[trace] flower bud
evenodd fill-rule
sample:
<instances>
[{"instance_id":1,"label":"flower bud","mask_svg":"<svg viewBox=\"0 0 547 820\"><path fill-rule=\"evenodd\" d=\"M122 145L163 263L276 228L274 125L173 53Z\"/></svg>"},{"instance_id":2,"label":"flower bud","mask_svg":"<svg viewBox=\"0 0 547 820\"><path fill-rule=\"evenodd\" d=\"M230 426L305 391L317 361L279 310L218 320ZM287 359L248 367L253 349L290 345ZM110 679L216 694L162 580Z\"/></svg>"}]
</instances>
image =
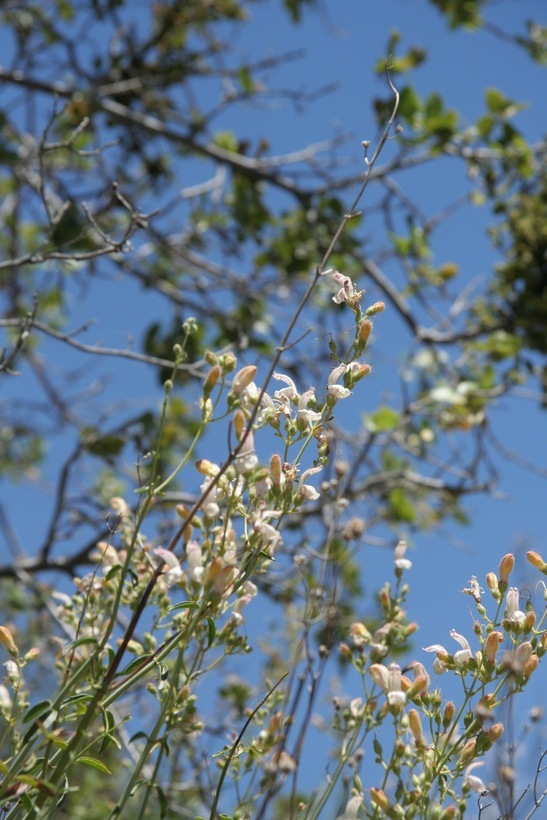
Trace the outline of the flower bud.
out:
<instances>
[{"instance_id":1,"label":"flower bud","mask_svg":"<svg viewBox=\"0 0 547 820\"><path fill-rule=\"evenodd\" d=\"M282 469L280 456L278 454L274 454L270 460L270 476L272 483L273 487L280 487L281 483Z\"/></svg>"},{"instance_id":2,"label":"flower bud","mask_svg":"<svg viewBox=\"0 0 547 820\"><path fill-rule=\"evenodd\" d=\"M504 556L501 560L499 568L499 576L500 584L507 584L510 575L513 569L515 561L514 555L510 553Z\"/></svg>"},{"instance_id":3,"label":"flower bud","mask_svg":"<svg viewBox=\"0 0 547 820\"><path fill-rule=\"evenodd\" d=\"M233 422L236 435L239 442L243 434L245 427L245 415L241 410L237 410L234 414Z\"/></svg>"},{"instance_id":4,"label":"flower bud","mask_svg":"<svg viewBox=\"0 0 547 820\"><path fill-rule=\"evenodd\" d=\"M219 365L215 364L211 369L208 374L205 380L203 390L204 396L209 396L212 391L214 387L217 383L221 375L221 369Z\"/></svg>"},{"instance_id":5,"label":"flower bud","mask_svg":"<svg viewBox=\"0 0 547 820\"><path fill-rule=\"evenodd\" d=\"M375 303L371 306L365 311L365 316L368 317L378 314L385 310L385 303L380 301Z\"/></svg>"},{"instance_id":6,"label":"flower bud","mask_svg":"<svg viewBox=\"0 0 547 820\"><path fill-rule=\"evenodd\" d=\"M244 367L236 373L233 379L231 390L231 395L240 396L243 391L253 380L257 371L257 367L253 365L249 365Z\"/></svg>"},{"instance_id":7,"label":"flower bud","mask_svg":"<svg viewBox=\"0 0 547 820\"><path fill-rule=\"evenodd\" d=\"M221 356L219 361L224 375L225 374L232 372L235 368L237 364L237 360L235 355L231 352L227 352Z\"/></svg>"},{"instance_id":8,"label":"flower bud","mask_svg":"<svg viewBox=\"0 0 547 820\"><path fill-rule=\"evenodd\" d=\"M443 716L443 725L445 728L449 726L453 719L455 712L455 705L453 701L449 701L445 706Z\"/></svg>"},{"instance_id":9,"label":"flower bud","mask_svg":"<svg viewBox=\"0 0 547 820\"><path fill-rule=\"evenodd\" d=\"M359 328L358 339L359 345L363 348L365 347L368 341L372 331L373 325L369 318L365 318L362 322Z\"/></svg>"},{"instance_id":10,"label":"flower bud","mask_svg":"<svg viewBox=\"0 0 547 820\"><path fill-rule=\"evenodd\" d=\"M456 806L452 805L443 809L439 816L439 820L453 820L457 815L458 810Z\"/></svg>"},{"instance_id":11,"label":"flower bud","mask_svg":"<svg viewBox=\"0 0 547 820\"><path fill-rule=\"evenodd\" d=\"M468 763L474 758L476 749L477 742L476 738L472 738L465 744L460 754L459 758L459 762L464 765Z\"/></svg>"},{"instance_id":12,"label":"flower bud","mask_svg":"<svg viewBox=\"0 0 547 820\"><path fill-rule=\"evenodd\" d=\"M408 714L409 722L410 729L417 745L421 746L425 743L420 716L416 709L410 709Z\"/></svg>"},{"instance_id":13,"label":"flower bud","mask_svg":"<svg viewBox=\"0 0 547 820\"><path fill-rule=\"evenodd\" d=\"M504 638L504 634L499 631L493 631L487 636L485 653L488 663L495 664L497 651L500 643Z\"/></svg>"},{"instance_id":14,"label":"flower bud","mask_svg":"<svg viewBox=\"0 0 547 820\"><path fill-rule=\"evenodd\" d=\"M365 377L369 375L372 371L371 365L367 364L363 364L356 368L352 372L351 382L352 386Z\"/></svg>"},{"instance_id":15,"label":"flower bud","mask_svg":"<svg viewBox=\"0 0 547 820\"><path fill-rule=\"evenodd\" d=\"M544 561L539 553L532 551L528 551L526 555L529 562L534 566L539 569L542 573L547 574L547 563Z\"/></svg>"},{"instance_id":16,"label":"flower bud","mask_svg":"<svg viewBox=\"0 0 547 820\"><path fill-rule=\"evenodd\" d=\"M494 593L499 592L498 578L495 573L489 572L486 577L486 583L489 589Z\"/></svg>"},{"instance_id":17,"label":"flower bud","mask_svg":"<svg viewBox=\"0 0 547 820\"><path fill-rule=\"evenodd\" d=\"M504 731L504 727L502 723L495 723L488 729L487 733L489 741L493 744L496 741L503 735Z\"/></svg>"},{"instance_id":18,"label":"flower bud","mask_svg":"<svg viewBox=\"0 0 547 820\"><path fill-rule=\"evenodd\" d=\"M537 654L532 654L529 659L525 663L523 669L523 675L525 679L528 679L538 666L539 659Z\"/></svg>"},{"instance_id":19,"label":"flower bud","mask_svg":"<svg viewBox=\"0 0 547 820\"><path fill-rule=\"evenodd\" d=\"M201 474L211 478L218 474L218 467L211 462L207 459L202 459L196 462L196 467Z\"/></svg>"},{"instance_id":20,"label":"flower bud","mask_svg":"<svg viewBox=\"0 0 547 820\"><path fill-rule=\"evenodd\" d=\"M524 621L524 631L528 632L531 631L535 624L536 620L536 614L534 610L529 610L526 614Z\"/></svg>"},{"instance_id":21,"label":"flower bud","mask_svg":"<svg viewBox=\"0 0 547 820\"><path fill-rule=\"evenodd\" d=\"M387 812L390 807L390 803L387 796L383 790L378 788L370 787L370 795L372 803L379 807L382 811Z\"/></svg>"},{"instance_id":22,"label":"flower bud","mask_svg":"<svg viewBox=\"0 0 547 820\"><path fill-rule=\"evenodd\" d=\"M0 643L4 644L11 655L17 656L18 652L17 644L16 645L11 632L8 628L4 626L0 626Z\"/></svg>"}]
</instances>

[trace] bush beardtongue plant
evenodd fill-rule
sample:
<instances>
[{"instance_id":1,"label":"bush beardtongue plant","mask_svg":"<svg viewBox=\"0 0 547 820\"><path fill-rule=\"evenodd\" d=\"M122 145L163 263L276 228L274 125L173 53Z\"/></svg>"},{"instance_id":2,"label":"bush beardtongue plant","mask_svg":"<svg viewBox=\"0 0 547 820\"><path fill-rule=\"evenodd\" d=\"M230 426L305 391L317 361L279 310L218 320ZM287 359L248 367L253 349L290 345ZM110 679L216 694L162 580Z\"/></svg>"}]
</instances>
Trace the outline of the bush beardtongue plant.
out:
<instances>
[{"instance_id":1,"label":"bush beardtongue plant","mask_svg":"<svg viewBox=\"0 0 547 820\"><path fill-rule=\"evenodd\" d=\"M287 599L287 654L269 653L261 694L223 672L229 658L253 651L244 626L272 586L271 573L277 558L291 557L284 540L291 514L343 484L344 464L337 462L333 481L317 484L331 457L332 425L339 402L349 398L372 368L363 359L375 317L384 310L383 302L364 307L363 294L349 276L326 268L341 232L353 216L370 177L367 173L356 200L345 215L279 345L260 388L255 366L239 367L232 352L204 353L207 365L200 402L201 420L191 444L170 476L161 475L162 433L178 367L167 381L157 444L139 488L140 502L135 509L123 497L112 498L112 538L97 545L97 563L90 575L74 579L76 594L56 593L53 614L62 632L55 637L57 694L44 701L30 704L27 685L38 650L19 653L16 628L0 627L0 640L9 657L0 694L2 720L1 809L5 818L75 816L84 772L96 772L105 801L93 817L324 817L336 794L341 817L463 817L468 801L488 792L477 771L485 754L504 737L497 710L525 686L547 648L544 618L538 621L531 607L521 612L518 589L508 586L514 557L504 556L498 574L488 574L487 585L494 611L490 615L476 579L466 591L476 603L473 635L450 634L460 648L452 653L439 644L425 648L436 655L433 669L461 680L461 701L454 702L432 687L425 655L403 668L392 660L404 650L417 625L407 621L404 608L409 589L404 576L411 567L401 540L394 552L395 584L386 583L379 593L380 617L373 630L360 620L342 625L329 563L340 559L334 537L292 556L292 572L303 593ZM333 367L321 390L297 384L283 370L282 355L291 347L298 318L312 291L335 284L334 302L353 315L353 340L343 357L332 342ZM336 739L335 761L312 793L303 794L298 778L313 710L328 660L334 656L356 672L361 687L348 698L334 698L329 730ZM192 505L177 504L179 521L172 536L158 545L147 531L150 512L180 473L192 477L199 473L200 495ZM228 458L193 459L208 426L229 418ZM199 698L207 679L218 685L238 734L219 718L209 726ZM391 118L370 160L368 141L363 144L369 173L392 131L399 95L391 85L396 99ZM281 443L265 465L257 454L257 445L273 434ZM174 353L178 366L197 325L189 318ZM375 783L360 770L363 758L372 753L381 772ZM346 544L357 536L362 523L352 518L345 526ZM207 754L202 737L217 732L217 755ZM544 575L547 567L537 553L528 553L529 561ZM333 516L346 509L348 501L338 492ZM545 797L536 788L532 813Z\"/></svg>"}]
</instances>

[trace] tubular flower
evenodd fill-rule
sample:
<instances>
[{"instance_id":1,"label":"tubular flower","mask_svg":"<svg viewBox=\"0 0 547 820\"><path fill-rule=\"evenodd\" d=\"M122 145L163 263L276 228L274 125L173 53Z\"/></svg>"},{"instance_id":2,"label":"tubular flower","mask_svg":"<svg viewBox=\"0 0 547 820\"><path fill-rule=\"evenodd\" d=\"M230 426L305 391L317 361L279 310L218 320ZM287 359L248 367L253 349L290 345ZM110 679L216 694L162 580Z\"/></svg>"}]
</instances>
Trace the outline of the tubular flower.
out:
<instances>
[{"instance_id":1,"label":"tubular flower","mask_svg":"<svg viewBox=\"0 0 547 820\"><path fill-rule=\"evenodd\" d=\"M306 478L321 471L323 467L319 466L308 469L304 472L300 478L298 490L298 495L303 497L308 500L313 501L317 500L320 496L319 492L315 488L310 485L305 483Z\"/></svg>"},{"instance_id":2,"label":"tubular flower","mask_svg":"<svg viewBox=\"0 0 547 820\"><path fill-rule=\"evenodd\" d=\"M252 431L250 431L246 434L245 428L242 432L241 436L246 435L244 442L235 459L235 463L236 473L244 475L253 471L258 464L258 458L255 451L254 437Z\"/></svg>"},{"instance_id":3,"label":"tubular flower","mask_svg":"<svg viewBox=\"0 0 547 820\"><path fill-rule=\"evenodd\" d=\"M399 709L403 707L406 702L406 695L402 688L401 670L399 664L391 664L388 670L383 664L373 664L370 668L370 674L373 679L383 690L386 694L388 704Z\"/></svg>"},{"instance_id":4,"label":"tubular flower","mask_svg":"<svg viewBox=\"0 0 547 820\"><path fill-rule=\"evenodd\" d=\"M167 571L163 576L166 585L169 587L181 580L183 576L183 572L179 560L172 551L161 547L157 547L153 549L153 553L161 558L167 567Z\"/></svg>"},{"instance_id":5,"label":"tubular flower","mask_svg":"<svg viewBox=\"0 0 547 820\"><path fill-rule=\"evenodd\" d=\"M359 817L359 810L363 803L363 799L364 795L360 793L351 798L346 805L343 815L343 820L354 820Z\"/></svg>"},{"instance_id":6,"label":"tubular flower","mask_svg":"<svg viewBox=\"0 0 547 820\"><path fill-rule=\"evenodd\" d=\"M527 616L523 611L519 610L519 592L517 587L510 587L507 593L506 600L505 618L514 624L522 624Z\"/></svg>"},{"instance_id":7,"label":"tubular flower","mask_svg":"<svg viewBox=\"0 0 547 820\"><path fill-rule=\"evenodd\" d=\"M332 272L332 276L336 283L341 286L340 289L332 299L336 304L340 304L344 302L348 303L354 310L359 308L359 305L363 291L356 291L352 281L350 277L344 275L337 271Z\"/></svg>"},{"instance_id":8,"label":"tubular flower","mask_svg":"<svg viewBox=\"0 0 547 820\"><path fill-rule=\"evenodd\" d=\"M341 385L337 384L338 379L346 372L346 366L342 364L334 368L331 372L327 380L327 397L330 398L332 403L339 399L348 397L351 395L351 391Z\"/></svg>"},{"instance_id":9,"label":"tubular flower","mask_svg":"<svg viewBox=\"0 0 547 820\"><path fill-rule=\"evenodd\" d=\"M469 765L466 769L464 777L464 785L465 785L472 790L484 796L489 792L482 780L477 776L471 774L472 770L476 768L484 765L484 761L475 761Z\"/></svg>"},{"instance_id":10,"label":"tubular flower","mask_svg":"<svg viewBox=\"0 0 547 820\"><path fill-rule=\"evenodd\" d=\"M191 579L197 583L201 583L204 573L204 569L202 565L203 559L201 547L197 541L189 541L186 546L186 554L188 569L188 573Z\"/></svg>"},{"instance_id":11,"label":"tubular flower","mask_svg":"<svg viewBox=\"0 0 547 820\"><path fill-rule=\"evenodd\" d=\"M301 394L298 400L297 420L303 421L308 425L312 425L321 420L322 414L312 410L308 406L310 402L315 403L315 393L314 388L310 388L310 389Z\"/></svg>"},{"instance_id":12,"label":"tubular flower","mask_svg":"<svg viewBox=\"0 0 547 820\"><path fill-rule=\"evenodd\" d=\"M465 666L472 658L471 650L467 639L452 629L450 632L450 636L459 643L462 649L454 653L453 658L456 666L461 667ZM433 668L438 675L446 670L446 662L450 657L450 653L441 645L437 644L424 648L424 652L437 652L437 658L434 663Z\"/></svg>"},{"instance_id":13,"label":"tubular flower","mask_svg":"<svg viewBox=\"0 0 547 820\"><path fill-rule=\"evenodd\" d=\"M506 668L512 672L518 674L523 674L526 665L534 655L533 647L530 641L526 641L510 652L504 653L502 664L504 668Z\"/></svg>"},{"instance_id":14,"label":"tubular flower","mask_svg":"<svg viewBox=\"0 0 547 820\"><path fill-rule=\"evenodd\" d=\"M394 555L394 562L396 569L401 571L410 569L412 566L412 562L408 559L404 558L407 548L407 544L405 540L400 540L395 548Z\"/></svg>"}]
</instances>

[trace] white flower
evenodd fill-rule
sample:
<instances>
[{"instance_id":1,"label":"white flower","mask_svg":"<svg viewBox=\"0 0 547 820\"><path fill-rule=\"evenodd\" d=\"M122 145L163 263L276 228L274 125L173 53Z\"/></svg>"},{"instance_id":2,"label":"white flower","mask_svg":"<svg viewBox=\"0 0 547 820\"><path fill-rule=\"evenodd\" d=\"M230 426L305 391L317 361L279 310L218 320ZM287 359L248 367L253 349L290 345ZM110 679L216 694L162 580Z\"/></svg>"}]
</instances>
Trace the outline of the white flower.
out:
<instances>
[{"instance_id":1,"label":"white flower","mask_svg":"<svg viewBox=\"0 0 547 820\"><path fill-rule=\"evenodd\" d=\"M400 540L397 545L394 552L394 563L396 568L400 570L407 570L412 567L412 563L409 559L405 559L404 556L407 549L407 544L405 540Z\"/></svg>"},{"instance_id":2,"label":"white flower","mask_svg":"<svg viewBox=\"0 0 547 820\"><path fill-rule=\"evenodd\" d=\"M287 386L286 388L282 388L274 392L274 398L284 403L287 402L291 402L299 397L293 380L289 377L287 375L274 372L273 375L274 379L284 382Z\"/></svg>"},{"instance_id":3,"label":"white flower","mask_svg":"<svg viewBox=\"0 0 547 820\"><path fill-rule=\"evenodd\" d=\"M302 419L308 424L313 424L320 421L323 415L308 408L309 402L315 399L315 393L314 388L310 388L310 389L301 394L298 400L298 404L297 419Z\"/></svg>"},{"instance_id":4,"label":"white flower","mask_svg":"<svg viewBox=\"0 0 547 820\"><path fill-rule=\"evenodd\" d=\"M0 685L0 714L7 715L11 711L13 704L8 690L5 685Z\"/></svg>"},{"instance_id":5,"label":"white flower","mask_svg":"<svg viewBox=\"0 0 547 820\"><path fill-rule=\"evenodd\" d=\"M337 384L338 379L346 372L346 365L340 364L332 370L327 380L327 395L337 400L338 399L345 398L351 395L351 391L343 386Z\"/></svg>"},{"instance_id":6,"label":"white flower","mask_svg":"<svg viewBox=\"0 0 547 820\"><path fill-rule=\"evenodd\" d=\"M355 290L353 283L350 277L344 275L337 271L333 271L332 276L336 283L342 287L332 299L335 303L339 304L346 301L350 306L355 307L357 306L360 300L362 293Z\"/></svg>"},{"instance_id":7,"label":"white flower","mask_svg":"<svg viewBox=\"0 0 547 820\"><path fill-rule=\"evenodd\" d=\"M217 502L218 485L210 486L214 479L212 478L206 478L204 482L200 486L201 493L206 496L203 511L207 517L213 519L217 517L220 512L220 508Z\"/></svg>"},{"instance_id":8,"label":"white flower","mask_svg":"<svg viewBox=\"0 0 547 820\"><path fill-rule=\"evenodd\" d=\"M364 797L363 793L359 793L351 798L346 805L343 815L336 820L356 820L359 816L359 810L363 803L363 799Z\"/></svg>"},{"instance_id":9,"label":"white flower","mask_svg":"<svg viewBox=\"0 0 547 820\"><path fill-rule=\"evenodd\" d=\"M251 430L246 436L245 440L235 459L235 468L237 473L245 475L255 469L258 464L258 458L255 451L254 437ZM242 436L245 435L245 430L242 431Z\"/></svg>"},{"instance_id":10,"label":"white flower","mask_svg":"<svg viewBox=\"0 0 547 820\"><path fill-rule=\"evenodd\" d=\"M484 796L489 792L482 780L478 776L470 774L471 771L476 768L484 765L484 761L475 761L466 768L464 778L464 785L466 785L473 790Z\"/></svg>"},{"instance_id":11,"label":"white flower","mask_svg":"<svg viewBox=\"0 0 547 820\"><path fill-rule=\"evenodd\" d=\"M506 618L513 623L518 624L523 623L526 617L525 613L519 610L519 592L517 587L510 587L506 596L506 601L505 618Z\"/></svg>"},{"instance_id":12,"label":"white flower","mask_svg":"<svg viewBox=\"0 0 547 820\"><path fill-rule=\"evenodd\" d=\"M167 572L162 576L167 586L171 586L183 578L183 572L179 561L172 551L161 547L157 547L153 549L153 553L162 559L167 567Z\"/></svg>"},{"instance_id":13,"label":"white flower","mask_svg":"<svg viewBox=\"0 0 547 820\"><path fill-rule=\"evenodd\" d=\"M402 688L401 677L401 670L398 664L393 663L387 668L381 664L372 664L369 671L372 678L383 690L386 694L389 705L393 706L402 707L406 702L406 696Z\"/></svg>"},{"instance_id":14,"label":"white flower","mask_svg":"<svg viewBox=\"0 0 547 820\"><path fill-rule=\"evenodd\" d=\"M261 536L262 543L261 548L267 552L272 557L277 544L281 541L281 536L277 529L266 521L268 518L277 517L281 514L279 510L260 510L252 521L252 529Z\"/></svg>"},{"instance_id":15,"label":"white flower","mask_svg":"<svg viewBox=\"0 0 547 820\"><path fill-rule=\"evenodd\" d=\"M204 573L204 569L202 565L203 559L201 548L198 542L191 540L186 544L186 558L189 572L188 573L191 579L199 583L202 581Z\"/></svg>"},{"instance_id":16,"label":"white flower","mask_svg":"<svg viewBox=\"0 0 547 820\"><path fill-rule=\"evenodd\" d=\"M12 660L8 660L3 664L6 669L6 681L14 685L18 684L20 677L20 670L18 665Z\"/></svg>"},{"instance_id":17,"label":"white flower","mask_svg":"<svg viewBox=\"0 0 547 820\"><path fill-rule=\"evenodd\" d=\"M300 478L299 484L298 495L303 496L308 500L313 501L317 500L320 496L319 492L315 488L310 485L305 483L305 479L309 476L318 473L323 469L320 465L309 469L304 472Z\"/></svg>"},{"instance_id":18,"label":"white flower","mask_svg":"<svg viewBox=\"0 0 547 820\"><path fill-rule=\"evenodd\" d=\"M465 666L472 657L470 646L467 639L452 629L450 632L450 636L459 643L462 649L455 652L453 656L454 662L457 666L461 667ZM447 656L450 654L442 645L437 644L423 649L424 651L441 653ZM438 656L433 666L434 671L439 674L445 671L446 665L443 659Z\"/></svg>"},{"instance_id":19,"label":"white flower","mask_svg":"<svg viewBox=\"0 0 547 820\"><path fill-rule=\"evenodd\" d=\"M530 640L522 643L512 651L503 653L502 666L517 674L522 674L524 670L525 665L534 653Z\"/></svg>"}]
</instances>

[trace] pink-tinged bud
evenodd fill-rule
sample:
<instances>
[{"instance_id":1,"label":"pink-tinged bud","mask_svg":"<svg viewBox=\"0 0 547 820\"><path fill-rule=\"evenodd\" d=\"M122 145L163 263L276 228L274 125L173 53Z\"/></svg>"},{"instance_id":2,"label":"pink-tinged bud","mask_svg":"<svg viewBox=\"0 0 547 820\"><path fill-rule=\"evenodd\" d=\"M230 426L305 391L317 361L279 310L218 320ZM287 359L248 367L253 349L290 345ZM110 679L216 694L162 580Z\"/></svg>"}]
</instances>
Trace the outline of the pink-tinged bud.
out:
<instances>
[{"instance_id":1,"label":"pink-tinged bud","mask_svg":"<svg viewBox=\"0 0 547 820\"><path fill-rule=\"evenodd\" d=\"M449 726L453 719L455 712L455 706L454 702L450 701L445 705L443 716L443 725L445 728Z\"/></svg>"},{"instance_id":2,"label":"pink-tinged bud","mask_svg":"<svg viewBox=\"0 0 547 820\"><path fill-rule=\"evenodd\" d=\"M375 303L366 310L365 316L368 317L379 314L385 310L385 303L380 301Z\"/></svg>"},{"instance_id":3,"label":"pink-tinged bud","mask_svg":"<svg viewBox=\"0 0 547 820\"><path fill-rule=\"evenodd\" d=\"M352 654L350 647L345 643L341 643L339 647L339 652L342 657L347 660L351 660Z\"/></svg>"},{"instance_id":4,"label":"pink-tinged bud","mask_svg":"<svg viewBox=\"0 0 547 820\"><path fill-rule=\"evenodd\" d=\"M489 572L486 577L486 583L489 589L493 592L498 592L499 590L498 579L495 573Z\"/></svg>"},{"instance_id":5,"label":"pink-tinged bud","mask_svg":"<svg viewBox=\"0 0 547 820\"><path fill-rule=\"evenodd\" d=\"M504 727L502 723L496 723L491 726L487 731L487 735L489 740L492 744L498 740L502 736L504 732Z\"/></svg>"},{"instance_id":6,"label":"pink-tinged bud","mask_svg":"<svg viewBox=\"0 0 547 820\"><path fill-rule=\"evenodd\" d=\"M364 319L359 328L358 341L362 346L366 346L367 343L372 331L373 325L370 319Z\"/></svg>"},{"instance_id":7,"label":"pink-tinged bud","mask_svg":"<svg viewBox=\"0 0 547 820\"><path fill-rule=\"evenodd\" d=\"M513 569L515 561L514 555L509 553L504 556L501 560L499 568L499 577L500 583L507 584L510 575Z\"/></svg>"},{"instance_id":8,"label":"pink-tinged bud","mask_svg":"<svg viewBox=\"0 0 547 820\"><path fill-rule=\"evenodd\" d=\"M212 592L221 597L226 597L231 593L233 584L238 573L237 567L224 564L223 558L217 557L209 565L207 573L206 588L210 589Z\"/></svg>"},{"instance_id":9,"label":"pink-tinged bud","mask_svg":"<svg viewBox=\"0 0 547 820\"><path fill-rule=\"evenodd\" d=\"M208 459L202 459L196 462L196 467L201 474L211 478L218 474L218 467L210 462Z\"/></svg>"},{"instance_id":10,"label":"pink-tinged bud","mask_svg":"<svg viewBox=\"0 0 547 820\"><path fill-rule=\"evenodd\" d=\"M472 738L465 744L460 754L459 758L459 762L464 765L470 762L474 758L476 749L477 742L476 738Z\"/></svg>"},{"instance_id":11,"label":"pink-tinged bud","mask_svg":"<svg viewBox=\"0 0 547 820\"><path fill-rule=\"evenodd\" d=\"M281 483L282 471L282 465L280 456L278 454L274 454L270 460L270 476L272 483L273 487L280 487Z\"/></svg>"},{"instance_id":12,"label":"pink-tinged bud","mask_svg":"<svg viewBox=\"0 0 547 820\"><path fill-rule=\"evenodd\" d=\"M241 438L245 427L245 421L246 421L244 413L240 410L237 410L234 414L233 423L236 436L238 442Z\"/></svg>"},{"instance_id":13,"label":"pink-tinged bud","mask_svg":"<svg viewBox=\"0 0 547 820\"><path fill-rule=\"evenodd\" d=\"M381 605L384 610L388 609L390 606L390 598L389 591L384 588L380 591L379 596L379 600Z\"/></svg>"},{"instance_id":14,"label":"pink-tinged bud","mask_svg":"<svg viewBox=\"0 0 547 820\"><path fill-rule=\"evenodd\" d=\"M182 504L178 504L175 509L178 516L185 522L188 518L190 510L186 506ZM183 532L183 536L186 541L190 540L192 536L193 530L192 524L188 523Z\"/></svg>"},{"instance_id":15,"label":"pink-tinged bud","mask_svg":"<svg viewBox=\"0 0 547 820\"><path fill-rule=\"evenodd\" d=\"M357 368L353 369L351 375L351 382L352 386L365 377L369 375L372 371L372 367L368 364L363 364Z\"/></svg>"},{"instance_id":16,"label":"pink-tinged bud","mask_svg":"<svg viewBox=\"0 0 547 820\"><path fill-rule=\"evenodd\" d=\"M536 614L533 610L529 610L526 614L524 621L524 631L528 632L532 630L535 624L536 620Z\"/></svg>"},{"instance_id":17,"label":"pink-tinged bud","mask_svg":"<svg viewBox=\"0 0 547 820\"><path fill-rule=\"evenodd\" d=\"M383 790L372 787L370 789L370 797L372 802L382 810L386 813L390 808L390 803L387 796Z\"/></svg>"},{"instance_id":18,"label":"pink-tinged bud","mask_svg":"<svg viewBox=\"0 0 547 820\"><path fill-rule=\"evenodd\" d=\"M14 641L13 636L11 632L8 628L4 626L0 626L0 643L4 644L10 654L16 656L18 655L18 648Z\"/></svg>"},{"instance_id":19,"label":"pink-tinged bud","mask_svg":"<svg viewBox=\"0 0 547 820\"><path fill-rule=\"evenodd\" d=\"M236 373L233 379L231 390L231 395L240 396L243 391L253 380L257 371L257 367L253 365L249 365L244 367Z\"/></svg>"},{"instance_id":20,"label":"pink-tinged bud","mask_svg":"<svg viewBox=\"0 0 547 820\"><path fill-rule=\"evenodd\" d=\"M443 809L443 810L439 816L439 820L452 820L457 816L458 810L456 806L452 805Z\"/></svg>"},{"instance_id":21,"label":"pink-tinged bud","mask_svg":"<svg viewBox=\"0 0 547 820\"><path fill-rule=\"evenodd\" d=\"M205 380L203 390L204 396L209 396L212 391L214 387L217 383L221 375L221 369L219 365L215 364L211 369L208 374Z\"/></svg>"},{"instance_id":22,"label":"pink-tinged bud","mask_svg":"<svg viewBox=\"0 0 547 820\"><path fill-rule=\"evenodd\" d=\"M410 709L408 713L409 723L410 729L417 745L422 746L425 742L421 721L419 713L416 709Z\"/></svg>"},{"instance_id":23,"label":"pink-tinged bud","mask_svg":"<svg viewBox=\"0 0 547 820\"><path fill-rule=\"evenodd\" d=\"M528 551L526 555L529 562L534 566L539 569L542 573L547 574L547 563L544 561L539 553L532 551Z\"/></svg>"},{"instance_id":24,"label":"pink-tinged bud","mask_svg":"<svg viewBox=\"0 0 547 820\"><path fill-rule=\"evenodd\" d=\"M422 692L427 691L429 684L429 676L425 675L415 677L414 681L406 693L408 699L411 699Z\"/></svg>"},{"instance_id":25,"label":"pink-tinged bud","mask_svg":"<svg viewBox=\"0 0 547 820\"><path fill-rule=\"evenodd\" d=\"M488 663L494 665L496 661L497 650L501 641L504 640L504 636L502 632L496 631L492 631L488 636L486 642L485 653Z\"/></svg>"},{"instance_id":26,"label":"pink-tinged bud","mask_svg":"<svg viewBox=\"0 0 547 820\"><path fill-rule=\"evenodd\" d=\"M217 365L219 360L218 359L217 355L212 351L208 350L206 350L204 356L205 361L210 365L212 366Z\"/></svg>"},{"instance_id":27,"label":"pink-tinged bud","mask_svg":"<svg viewBox=\"0 0 547 820\"><path fill-rule=\"evenodd\" d=\"M523 670L523 675L525 679L528 679L538 666L539 659L537 654L532 654L529 658L524 665Z\"/></svg>"}]
</instances>

